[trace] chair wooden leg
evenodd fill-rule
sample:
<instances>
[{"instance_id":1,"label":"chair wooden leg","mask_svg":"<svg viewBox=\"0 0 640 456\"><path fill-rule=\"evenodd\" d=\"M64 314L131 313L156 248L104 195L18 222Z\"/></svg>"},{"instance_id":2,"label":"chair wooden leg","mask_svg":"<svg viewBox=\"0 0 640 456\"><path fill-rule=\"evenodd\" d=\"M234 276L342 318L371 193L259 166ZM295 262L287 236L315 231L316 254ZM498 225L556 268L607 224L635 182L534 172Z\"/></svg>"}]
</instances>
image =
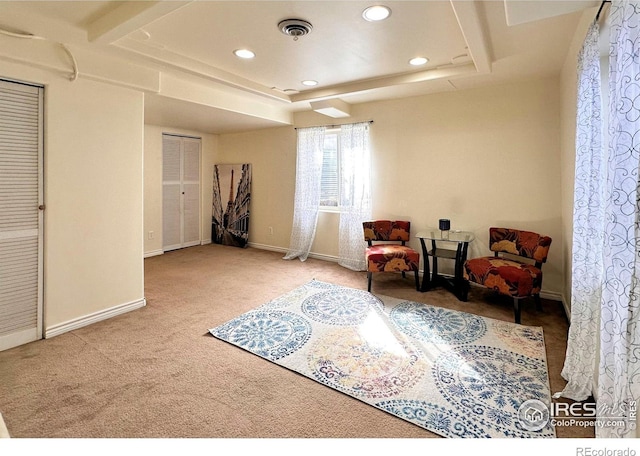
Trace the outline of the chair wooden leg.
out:
<instances>
[{"instance_id":1,"label":"chair wooden leg","mask_svg":"<svg viewBox=\"0 0 640 456\"><path fill-rule=\"evenodd\" d=\"M521 316L520 301L518 298L514 298L514 307L515 319L515 323L520 324L521 322Z\"/></svg>"},{"instance_id":2,"label":"chair wooden leg","mask_svg":"<svg viewBox=\"0 0 640 456\"><path fill-rule=\"evenodd\" d=\"M543 312L541 311L543 311L539 294L535 294L534 297L535 302L537 311Z\"/></svg>"},{"instance_id":3,"label":"chair wooden leg","mask_svg":"<svg viewBox=\"0 0 640 456\"><path fill-rule=\"evenodd\" d=\"M405 271L401 271L401 272L403 279L406 278L406 274Z\"/></svg>"},{"instance_id":4,"label":"chair wooden leg","mask_svg":"<svg viewBox=\"0 0 640 456\"><path fill-rule=\"evenodd\" d=\"M373 272L367 272L368 284L368 292L371 292L372 273Z\"/></svg>"}]
</instances>

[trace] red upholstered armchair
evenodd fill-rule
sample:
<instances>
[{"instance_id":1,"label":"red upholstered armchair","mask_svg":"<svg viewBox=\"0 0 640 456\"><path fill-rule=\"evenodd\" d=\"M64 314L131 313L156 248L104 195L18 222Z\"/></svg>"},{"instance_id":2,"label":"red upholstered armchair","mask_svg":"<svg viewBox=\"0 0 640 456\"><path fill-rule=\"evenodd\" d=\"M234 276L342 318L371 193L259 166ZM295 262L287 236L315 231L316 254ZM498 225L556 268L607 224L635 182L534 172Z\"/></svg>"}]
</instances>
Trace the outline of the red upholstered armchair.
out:
<instances>
[{"instance_id":1,"label":"red upholstered armchair","mask_svg":"<svg viewBox=\"0 0 640 456\"><path fill-rule=\"evenodd\" d=\"M419 281L419 264L420 256L417 251L405 245L410 239L410 221L375 220L363 222L364 238L368 245L366 249L367 274L368 280L368 291L371 292L372 273L377 272L401 272L404 278L407 271L413 271L415 275L416 290L420 290Z\"/></svg>"},{"instance_id":2,"label":"red upholstered armchair","mask_svg":"<svg viewBox=\"0 0 640 456\"><path fill-rule=\"evenodd\" d=\"M494 252L494 257L490 256L471 259L466 261L463 268L463 276L469 282L473 282L513 298L516 324L521 322L520 300L529 297L533 297L536 303L537 310L542 310L539 295L542 283L542 264L546 262L550 245L552 241L550 237L541 235L533 232L514 229L491 227L490 232L490 250Z\"/></svg>"}]
</instances>

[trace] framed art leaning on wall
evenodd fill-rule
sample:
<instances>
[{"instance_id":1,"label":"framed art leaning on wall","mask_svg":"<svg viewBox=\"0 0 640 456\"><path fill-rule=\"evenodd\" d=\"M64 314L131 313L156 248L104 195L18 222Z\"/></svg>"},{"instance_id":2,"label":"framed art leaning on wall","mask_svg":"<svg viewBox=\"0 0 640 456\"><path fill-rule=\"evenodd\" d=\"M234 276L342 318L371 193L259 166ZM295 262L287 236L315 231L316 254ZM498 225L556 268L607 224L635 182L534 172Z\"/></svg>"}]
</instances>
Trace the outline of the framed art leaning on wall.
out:
<instances>
[{"instance_id":1,"label":"framed art leaning on wall","mask_svg":"<svg viewBox=\"0 0 640 456\"><path fill-rule=\"evenodd\" d=\"M218 164L214 166L213 187L212 230L212 243L246 248L248 241L250 195L251 197L251 164Z\"/></svg>"}]
</instances>

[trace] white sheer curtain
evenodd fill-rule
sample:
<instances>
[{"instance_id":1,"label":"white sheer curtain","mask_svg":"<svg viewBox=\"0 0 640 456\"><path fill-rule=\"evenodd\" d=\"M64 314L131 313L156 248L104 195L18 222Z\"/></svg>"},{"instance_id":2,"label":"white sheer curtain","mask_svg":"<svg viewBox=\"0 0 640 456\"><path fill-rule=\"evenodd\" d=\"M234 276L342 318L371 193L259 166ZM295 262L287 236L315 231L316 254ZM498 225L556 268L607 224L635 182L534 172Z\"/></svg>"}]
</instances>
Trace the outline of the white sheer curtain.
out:
<instances>
[{"instance_id":1,"label":"white sheer curtain","mask_svg":"<svg viewBox=\"0 0 640 456\"><path fill-rule=\"evenodd\" d=\"M347 268L358 271L365 270L365 245L362 222L371 219L370 168L369 122L341 126L340 136L341 152L340 156L341 160L340 166L341 170L339 240L339 264Z\"/></svg>"},{"instance_id":2,"label":"white sheer curtain","mask_svg":"<svg viewBox=\"0 0 640 456\"><path fill-rule=\"evenodd\" d=\"M599 26L595 22L589 30L578 58L578 77L576 133L576 161L575 166L572 277L571 317L566 358L562 375L568 382L561 395L582 402L593 394L599 319L603 270L603 251L605 219L605 205L606 163L602 146L601 89Z\"/></svg>"},{"instance_id":3,"label":"white sheer curtain","mask_svg":"<svg viewBox=\"0 0 640 456\"><path fill-rule=\"evenodd\" d=\"M339 225L339 264L352 270L365 270L364 254L365 244L363 235L362 222L371 218L369 122L344 125L341 126L339 139L340 143L339 166L340 170ZM283 259L299 258L302 262L307 259L315 236L320 202L324 140L326 127L311 127L298 130L297 162L293 225L289 248Z\"/></svg>"},{"instance_id":4,"label":"white sheer curtain","mask_svg":"<svg viewBox=\"0 0 640 456\"><path fill-rule=\"evenodd\" d=\"M315 235L317 223L321 191L321 181L324 143L325 127L311 127L297 130L297 158L293 224L290 240L290 246L283 259L291 259L298 258L302 261L307 260Z\"/></svg>"},{"instance_id":5,"label":"white sheer curtain","mask_svg":"<svg viewBox=\"0 0 640 456\"><path fill-rule=\"evenodd\" d=\"M605 215L604 272L601 303L600 346L600 357L597 402L607 407L599 407L599 418L608 419L625 418L625 426L605 427L596 430L596 437L635 437L635 421L630 419L629 406L635 406L634 401L640 399L640 329L637 324L640 317L640 231L639 227L640 203L639 178L640 156L640 1L613 0L610 12L610 52L609 91L610 99L609 120L608 177Z\"/></svg>"},{"instance_id":6,"label":"white sheer curtain","mask_svg":"<svg viewBox=\"0 0 640 456\"><path fill-rule=\"evenodd\" d=\"M640 1L613 0L610 12L609 98L608 121L609 144L602 150L598 98L599 71L595 68L597 40L597 27L592 27L585 42L580 67L580 93L578 108L573 266L571 326L563 375L569 383L561 395L583 401L591 393L595 395L598 405L598 418L603 425L608 420L623 420L623 425L596 426L596 437L635 437L635 422L630 411L640 396L640 330L638 326L640 298L639 274L640 266L640 182L639 178L640 156ZM594 369L597 349L599 357L598 370ZM597 374L596 386L591 380ZM599 317L599 326L593 324Z\"/></svg>"}]
</instances>

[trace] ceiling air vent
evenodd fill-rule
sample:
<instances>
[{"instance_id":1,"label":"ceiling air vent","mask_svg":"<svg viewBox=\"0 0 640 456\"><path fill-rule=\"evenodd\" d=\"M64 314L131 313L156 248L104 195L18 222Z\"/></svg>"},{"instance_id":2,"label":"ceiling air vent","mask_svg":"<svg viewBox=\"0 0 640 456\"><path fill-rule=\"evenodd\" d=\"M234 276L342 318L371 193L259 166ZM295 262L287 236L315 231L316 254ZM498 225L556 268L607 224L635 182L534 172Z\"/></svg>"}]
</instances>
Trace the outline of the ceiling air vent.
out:
<instances>
[{"instance_id":1,"label":"ceiling air vent","mask_svg":"<svg viewBox=\"0 0 640 456\"><path fill-rule=\"evenodd\" d=\"M287 19L279 22L278 27L284 35L292 36L296 40L300 37L306 35L311 32L313 27L310 23L304 20L298 19Z\"/></svg>"}]
</instances>

